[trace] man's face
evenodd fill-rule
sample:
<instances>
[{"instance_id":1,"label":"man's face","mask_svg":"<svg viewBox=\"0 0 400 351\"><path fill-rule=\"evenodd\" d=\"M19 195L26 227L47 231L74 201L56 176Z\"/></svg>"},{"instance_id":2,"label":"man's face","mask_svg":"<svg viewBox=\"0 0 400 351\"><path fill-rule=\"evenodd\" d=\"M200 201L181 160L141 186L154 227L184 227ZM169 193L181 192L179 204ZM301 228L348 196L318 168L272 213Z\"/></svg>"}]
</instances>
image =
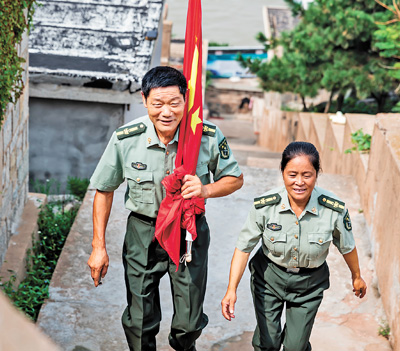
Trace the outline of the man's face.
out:
<instances>
[{"instance_id":1,"label":"man's face","mask_svg":"<svg viewBox=\"0 0 400 351\"><path fill-rule=\"evenodd\" d=\"M170 86L168 87L152 88L146 100L142 92L142 96L144 105L148 110L149 117L154 125L161 142L165 144L172 140L179 125L179 124L183 117L185 105L185 101L183 96L180 92L178 86Z\"/></svg>"}]
</instances>

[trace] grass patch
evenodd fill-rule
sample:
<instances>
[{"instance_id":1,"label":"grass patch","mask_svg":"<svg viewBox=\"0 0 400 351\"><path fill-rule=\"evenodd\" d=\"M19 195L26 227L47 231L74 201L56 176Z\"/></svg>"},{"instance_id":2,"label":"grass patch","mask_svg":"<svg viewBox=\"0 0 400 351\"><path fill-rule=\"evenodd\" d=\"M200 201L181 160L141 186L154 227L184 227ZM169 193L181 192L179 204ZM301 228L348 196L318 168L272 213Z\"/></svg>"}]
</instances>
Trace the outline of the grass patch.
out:
<instances>
[{"instance_id":1,"label":"grass patch","mask_svg":"<svg viewBox=\"0 0 400 351\"><path fill-rule=\"evenodd\" d=\"M27 253L26 265L27 271L26 277L15 290L14 286L15 280L15 275L12 276L9 281L1 282L1 287L6 295L11 299L15 306L26 314L30 318L36 322L42 304L49 296L49 287L50 281L68 234L78 211L79 206L74 207L68 211L62 211L62 205L54 203L50 203L42 207L39 216L38 223L39 229L38 233L39 239L33 242L33 247Z\"/></svg>"},{"instance_id":2,"label":"grass patch","mask_svg":"<svg viewBox=\"0 0 400 351\"><path fill-rule=\"evenodd\" d=\"M391 330L387 322L383 322L382 320L380 327L379 325L378 334L386 338L387 339L389 339Z\"/></svg>"}]
</instances>

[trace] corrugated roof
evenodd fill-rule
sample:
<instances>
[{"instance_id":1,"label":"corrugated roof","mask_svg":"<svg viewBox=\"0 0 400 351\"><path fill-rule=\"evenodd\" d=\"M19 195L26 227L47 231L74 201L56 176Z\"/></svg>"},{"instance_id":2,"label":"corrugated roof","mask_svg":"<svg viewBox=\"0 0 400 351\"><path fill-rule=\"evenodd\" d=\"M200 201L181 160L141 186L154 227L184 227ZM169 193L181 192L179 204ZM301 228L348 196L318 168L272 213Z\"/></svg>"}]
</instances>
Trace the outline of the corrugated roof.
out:
<instances>
[{"instance_id":1,"label":"corrugated roof","mask_svg":"<svg viewBox=\"0 0 400 351\"><path fill-rule=\"evenodd\" d=\"M37 8L34 17L34 28L30 34L30 78L32 83L39 82L92 86L93 82L103 82L104 87L120 90L129 89L135 92L140 86L141 77L149 70L154 47L155 40L145 40L152 30L158 31L163 5L163 0L41 0L42 6Z\"/></svg>"}]
</instances>

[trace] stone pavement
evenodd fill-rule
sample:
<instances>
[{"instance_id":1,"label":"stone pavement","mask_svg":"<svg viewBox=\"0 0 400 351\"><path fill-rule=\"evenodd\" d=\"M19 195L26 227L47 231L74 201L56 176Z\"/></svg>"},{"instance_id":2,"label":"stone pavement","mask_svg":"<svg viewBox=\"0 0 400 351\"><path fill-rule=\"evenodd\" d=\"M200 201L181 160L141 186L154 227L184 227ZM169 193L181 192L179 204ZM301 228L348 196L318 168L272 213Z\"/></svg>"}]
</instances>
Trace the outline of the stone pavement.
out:
<instances>
[{"instance_id":1,"label":"stone pavement","mask_svg":"<svg viewBox=\"0 0 400 351\"><path fill-rule=\"evenodd\" d=\"M38 322L41 329L66 351L128 351L120 321L120 317L125 306L125 293L121 252L127 213L123 206L124 184L116 192L107 232L107 247L110 257L111 264L103 285L94 289L86 263L90 254L92 233L91 212L94 190L89 190L65 245L50 286L50 298L42 308ZM224 295L228 281L230 263L236 239L254 198L269 189L283 183L277 167L279 161L276 154L264 154L254 146L251 122L244 120L215 120L225 134L240 162L246 180L243 188L228 197L208 200L206 210L211 232L211 244L209 254L209 279L204 309L210 321L197 343L198 351L252 350L251 338L255 325L255 320L249 285L249 271L246 272L239 287L235 321L228 322L221 315L220 302ZM382 351L391 350L388 340L378 335L379 322L385 318L375 284L375 278L365 220L359 210L359 197L352 177L322 174L317 184L332 191L345 201L351 214L363 275L369 286L368 295L362 300L357 299L352 292L350 273L337 249L332 247L328 260L331 274L331 288L327 291L319 312L311 338L314 350L319 351ZM169 280L164 276L160 285L163 319L157 341L159 351L170 351L167 340L172 312L172 303L169 290ZM267 156L274 168L260 168L247 166L250 156L256 165L258 156L261 164Z\"/></svg>"}]
</instances>

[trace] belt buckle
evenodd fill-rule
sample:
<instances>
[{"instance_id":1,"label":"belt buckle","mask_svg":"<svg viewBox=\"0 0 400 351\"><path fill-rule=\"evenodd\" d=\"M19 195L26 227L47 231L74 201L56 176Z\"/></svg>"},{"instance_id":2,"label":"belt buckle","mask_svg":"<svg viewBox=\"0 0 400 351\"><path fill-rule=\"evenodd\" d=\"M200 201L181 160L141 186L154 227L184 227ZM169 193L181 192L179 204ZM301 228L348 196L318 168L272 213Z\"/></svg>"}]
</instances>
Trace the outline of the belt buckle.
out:
<instances>
[{"instance_id":1,"label":"belt buckle","mask_svg":"<svg viewBox=\"0 0 400 351\"><path fill-rule=\"evenodd\" d=\"M288 268L287 267L286 272L291 273L298 274L300 272L300 268Z\"/></svg>"}]
</instances>

